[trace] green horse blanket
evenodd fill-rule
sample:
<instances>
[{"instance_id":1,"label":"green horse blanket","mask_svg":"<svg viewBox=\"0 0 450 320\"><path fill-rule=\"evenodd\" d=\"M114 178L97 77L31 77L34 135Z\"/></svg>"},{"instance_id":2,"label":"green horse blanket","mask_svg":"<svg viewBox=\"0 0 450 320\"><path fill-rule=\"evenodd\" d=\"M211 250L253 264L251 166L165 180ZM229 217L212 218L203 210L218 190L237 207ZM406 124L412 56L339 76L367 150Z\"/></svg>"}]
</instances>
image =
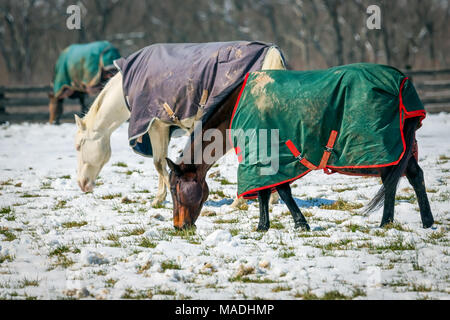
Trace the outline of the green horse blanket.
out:
<instances>
[{"instance_id":1,"label":"green horse blanket","mask_svg":"<svg viewBox=\"0 0 450 320\"><path fill-rule=\"evenodd\" d=\"M120 58L120 52L107 41L99 41L86 44L73 44L66 48L60 55L56 63L54 76L53 87L54 94L56 98L63 98L70 95L75 91L84 92L89 92L101 83L102 70L110 69L115 70L113 63L114 60Z\"/></svg>"},{"instance_id":2,"label":"green horse blanket","mask_svg":"<svg viewBox=\"0 0 450 320\"><path fill-rule=\"evenodd\" d=\"M248 199L257 196L257 190L269 188L273 190L276 185L293 181L313 170L322 169L329 173L335 171L344 173L356 169L371 169L398 164L406 149L402 128L406 119L412 117L425 118L425 111L413 85L404 74L392 67L374 64L359 63L335 67L326 70L304 71L282 71L276 70L255 72L247 74L241 93L233 112L230 124L230 139L238 156L238 195Z\"/></svg>"}]
</instances>

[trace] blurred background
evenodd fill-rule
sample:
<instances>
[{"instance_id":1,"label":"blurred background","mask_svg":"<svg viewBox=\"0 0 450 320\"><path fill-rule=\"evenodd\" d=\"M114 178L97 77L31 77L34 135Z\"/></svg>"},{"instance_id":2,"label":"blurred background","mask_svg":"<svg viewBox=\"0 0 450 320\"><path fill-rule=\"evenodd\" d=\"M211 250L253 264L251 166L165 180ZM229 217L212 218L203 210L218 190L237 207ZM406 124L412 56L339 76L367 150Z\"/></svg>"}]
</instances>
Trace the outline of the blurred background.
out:
<instances>
[{"instance_id":1,"label":"blurred background","mask_svg":"<svg viewBox=\"0 0 450 320\"><path fill-rule=\"evenodd\" d=\"M336 65L365 61L392 65L401 69L448 69L450 64L449 52L450 48L449 0L387 0L383 1L365 0L180 0L86 0L80 1L68 0L0 0L0 86L49 84L52 80L52 74L57 57L64 48L73 43L83 43L98 40L110 40L125 56L147 45L160 42L199 42L241 40L259 40L278 44L284 52L290 67L297 70L324 68ZM66 27L67 7L73 3L81 7L81 30L70 30ZM367 29L366 22L370 14L366 13L367 7L374 4L381 8L381 29Z\"/></svg>"}]
</instances>

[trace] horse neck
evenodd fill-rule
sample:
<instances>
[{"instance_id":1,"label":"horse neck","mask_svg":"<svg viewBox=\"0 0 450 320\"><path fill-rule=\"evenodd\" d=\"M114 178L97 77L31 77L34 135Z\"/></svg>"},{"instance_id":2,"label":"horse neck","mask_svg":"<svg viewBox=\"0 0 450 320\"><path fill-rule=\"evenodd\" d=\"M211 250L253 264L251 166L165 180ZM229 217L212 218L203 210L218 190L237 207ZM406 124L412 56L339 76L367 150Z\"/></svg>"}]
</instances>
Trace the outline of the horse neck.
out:
<instances>
[{"instance_id":1,"label":"horse neck","mask_svg":"<svg viewBox=\"0 0 450 320\"><path fill-rule=\"evenodd\" d=\"M94 101L88 114L86 117L88 121L86 121L88 129L99 132L103 132L108 135L110 135L124 122L130 117L130 113L126 105L123 92L122 83L122 77L119 71L111 80L110 80Z\"/></svg>"},{"instance_id":2,"label":"horse neck","mask_svg":"<svg viewBox=\"0 0 450 320\"><path fill-rule=\"evenodd\" d=\"M212 143L216 143L216 141L204 141L203 136L206 130L211 129L215 129L220 131L222 139L222 148L223 146L222 154L223 156L227 152L230 146L227 143L226 131L229 127L233 111L240 92L242 85L240 85L230 94L223 104L219 106L217 110L202 124L202 133L196 136L194 134L193 138L185 151L190 155L191 159L188 159L190 163L194 163L194 151L195 145L201 143L202 154L207 146ZM205 178L208 171L215 163L206 163L202 156L201 163L196 165L197 173L200 177Z\"/></svg>"}]
</instances>

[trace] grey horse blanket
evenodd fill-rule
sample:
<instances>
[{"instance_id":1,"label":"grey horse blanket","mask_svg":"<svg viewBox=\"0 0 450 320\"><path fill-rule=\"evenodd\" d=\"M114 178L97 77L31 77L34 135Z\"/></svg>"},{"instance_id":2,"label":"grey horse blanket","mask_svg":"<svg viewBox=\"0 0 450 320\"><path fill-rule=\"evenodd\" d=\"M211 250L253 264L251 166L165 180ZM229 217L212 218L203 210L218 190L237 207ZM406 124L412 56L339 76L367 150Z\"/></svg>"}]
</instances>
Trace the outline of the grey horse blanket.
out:
<instances>
[{"instance_id":1,"label":"grey horse blanket","mask_svg":"<svg viewBox=\"0 0 450 320\"><path fill-rule=\"evenodd\" d=\"M113 62L123 75L123 87L125 98L131 113L128 132L130 145L138 153L145 156L152 156L152 150L148 133L152 120L156 118L176 124L175 120L180 120L197 115L199 108L203 108L203 115L213 111L244 79L246 73L261 69L267 51L273 44L258 42L236 41L230 42L196 43L178 44L155 44L144 48L125 58L118 59Z\"/></svg>"}]
</instances>

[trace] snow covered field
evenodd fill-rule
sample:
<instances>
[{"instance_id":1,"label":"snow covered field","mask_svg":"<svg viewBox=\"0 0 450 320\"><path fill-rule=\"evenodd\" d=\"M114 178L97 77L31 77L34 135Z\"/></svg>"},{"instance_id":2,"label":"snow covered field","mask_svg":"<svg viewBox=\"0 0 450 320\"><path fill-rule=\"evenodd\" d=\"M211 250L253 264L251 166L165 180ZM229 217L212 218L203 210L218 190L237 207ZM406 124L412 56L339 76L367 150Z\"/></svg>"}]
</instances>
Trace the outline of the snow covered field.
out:
<instances>
[{"instance_id":1,"label":"snow covered field","mask_svg":"<svg viewBox=\"0 0 450 320\"><path fill-rule=\"evenodd\" d=\"M56 126L41 124L1 125L0 131L0 298L7 299L140 299L317 299L450 299L450 231L450 114L428 115L418 133L420 164L424 170L428 193L436 223L434 229L422 229L416 198L406 179L402 179L397 194L395 224L386 229L380 229L381 210L366 216L362 216L360 207L366 204L379 188L379 179L332 175L313 172L294 183L293 193L313 230L309 232L294 230L292 218L283 204L274 205L271 214L271 229L266 233L255 232L259 214L258 203L250 202L247 209L233 211L230 207L235 191L237 161L231 152L210 170L209 187L212 192L196 224L198 230L177 232L172 227L172 202L169 194L163 208L151 208L151 201L157 190L157 175L151 160L135 154L127 145L127 124L122 125L112 136L112 158L100 174L99 184L92 194L83 194L76 184L76 156L73 143L75 124ZM185 140L183 136L171 141L170 158L175 159Z\"/></svg>"}]
</instances>

